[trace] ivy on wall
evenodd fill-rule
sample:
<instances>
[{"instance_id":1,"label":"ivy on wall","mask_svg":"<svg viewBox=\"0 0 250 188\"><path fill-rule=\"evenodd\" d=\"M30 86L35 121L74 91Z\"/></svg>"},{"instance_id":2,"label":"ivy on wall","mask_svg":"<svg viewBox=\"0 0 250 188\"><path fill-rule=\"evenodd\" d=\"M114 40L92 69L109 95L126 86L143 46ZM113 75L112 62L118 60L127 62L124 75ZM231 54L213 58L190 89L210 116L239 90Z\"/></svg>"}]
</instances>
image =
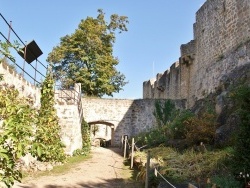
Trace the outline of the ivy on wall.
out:
<instances>
[{"instance_id":1,"label":"ivy on wall","mask_svg":"<svg viewBox=\"0 0 250 188\"><path fill-rule=\"evenodd\" d=\"M90 128L87 122L83 120L82 123L81 127L82 139L82 148L85 153L88 153L90 150L91 145L90 134Z\"/></svg>"},{"instance_id":2,"label":"ivy on wall","mask_svg":"<svg viewBox=\"0 0 250 188\"><path fill-rule=\"evenodd\" d=\"M157 121L157 123L158 127L162 127L168 123L172 118L173 114L175 110L175 106L171 100L167 100L163 102L162 104L160 100L156 100L155 104L155 108L154 113L153 113Z\"/></svg>"},{"instance_id":3,"label":"ivy on wall","mask_svg":"<svg viewBox=\"0 0 250 188\"><path fill-rule=\"evenodd\" d=\"M32 148L32 154L39 157L37 158L42 161L58 161L63 162L66 158L64 151L64 146L60 139L60 127L58 122L58 118L56 113L56 109L54 107L54 81L51 73L49 71L47 75L41 86L41 106L39 112L37 125L36 136L35 141Z\"/></svg>"}]
</instances>

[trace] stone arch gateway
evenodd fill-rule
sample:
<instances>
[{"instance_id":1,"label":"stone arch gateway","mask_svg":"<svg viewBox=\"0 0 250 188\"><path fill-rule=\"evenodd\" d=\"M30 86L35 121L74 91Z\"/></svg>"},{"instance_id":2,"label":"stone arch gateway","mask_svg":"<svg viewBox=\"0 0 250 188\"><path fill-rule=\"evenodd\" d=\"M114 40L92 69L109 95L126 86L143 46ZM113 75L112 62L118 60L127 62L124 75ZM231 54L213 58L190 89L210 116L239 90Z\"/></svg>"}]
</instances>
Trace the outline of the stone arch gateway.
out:
<instances>
[{"instance_id":1,"label":"stone arch gateway","mask_svg":"<svg viewBox=\"0 0 250 188\"><path fill-rule=\"evenodd\" d=\"M96 138L97 139L104 139L104 140L109 142L108 145L112 144L111 145L111 146L115 144L113 143L114 139L114 127L115 127L113 123L105 121L95 121L93 122L88 122L88 123L90 127L90 134L92 142L92 144L97 145L99 145L95 143ZM95 125L99 127L96 129ZM107 126L105 127L103 129L103 126ZM109 126L109 130L108 128Z\"/></svg>"},{"instance_id":2,"label":"stone arch gateway","mask_svg":"<svg viewBox=\"0 0 250 188\"><path fill-rule=\"evenodd\" d=\"M125 134L131 136L148 129L154 125L155 121L153 114L153 105L149 104L145 105L146 100L134 100L112 99L85 98L82 99L83 114L84 120L88 123L97 122L102 123L100 122L105 122L113 125L113 133L111 143L112 146L119 146L121 136ZM151 100L147 100L148 103L152 102Z\"/></svg>"},{"instance_id":3,"label":"stone arch gateway","mask_svg":"<svg viewBox=\"0 0 250 188\"><path fill-rule=\"evenodd\" d=\"M111 99L89 98L82 98L83 115L84 119L87 123L91 123L96 122L100 123L113 125L113 133L111 142L112 146L119 146L121 139L121 135L127 135L131 137L141 132L150 130L155 124L156 120L153 114L155 107L155 99L138 99L134 100L122 99ZM176 99L175 103L176 107L181 108L185 108L185 101L177 101Z\"/></svg>"}]
</instances>

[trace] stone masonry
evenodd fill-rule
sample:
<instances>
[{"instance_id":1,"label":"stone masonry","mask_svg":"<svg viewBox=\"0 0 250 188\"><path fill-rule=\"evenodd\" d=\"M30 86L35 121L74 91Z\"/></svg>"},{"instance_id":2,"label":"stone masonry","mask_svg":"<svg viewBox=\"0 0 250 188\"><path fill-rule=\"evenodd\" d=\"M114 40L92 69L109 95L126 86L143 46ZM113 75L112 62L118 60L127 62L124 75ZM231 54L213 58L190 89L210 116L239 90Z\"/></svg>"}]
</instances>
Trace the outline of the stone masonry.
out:
<instances>
[{"instance_id":1,"label":"stone masonry","mask_svg":"<svg viewBox=\"0 0 250 188\"><path fill-rule=\"evenodd\" d=\"M153 116L152 100L133 100L111 99L103 99L87 98L83 98L82 101L83 105L83 109L84 119L90 124L95 123L102 124L106 124L112 127L111 140L111 144L114 145L119 146L121 139L121 135L130 135L128 136L134 135L142 131L150 128L150 126L155 124L155 120Z\"/></svg>"},{"instance_id":2,"label":"stone masonry","mask_svg":"<svg viewBox=\"0 0 250 188\"><path fill-rule=\"evenodd\" d=\"M55 105L62 129L61 136L62 140L66 146L66 153L72 155L73 151L77 149L81 149L82 144L81 133L81 120L82 118L90 124L103 124L111 127L111 144L118 147L122 135L127 135L130 137L143 131L147 131L155 125L155 118L153 114L155 107L155 99L159 99L163 102L167 99L173 99L177 108L187 108L192 107L197 100L201 99L214 92L223 85L223 80L233 80L227 78L237 70L250 67L250 0L207 0L201 8L196 12L196 22L194 25L194 39L188 43L181 45L181 57L170 68L162 74L157 74L157 77L143 83L143 99L131 100L83 98L81 100L80 85L76 85L74 91L60 90L55 92ZM16 88L22 96L31 98L34 102L34 106L39 108L40 104L40 89L25 81L22 76L16 73L5 64L1 62L0 67L0 73L4 75L4 81L1 82L2 85L7 84ZM218 112L222 106L216 108Z\"/></svg>"},{"instance_id":3,"label":"stone masonry","mask_svg":"<svg viewBox=\"0 0 250 188\"><path fill-rule=\"evenodd\" d=\"M69 155L72 155L75 150L83 148L82 147L82 142L81 125L82 121L81 100L81 85L79 84L75 84L74 88L71 90L55 90L55 107L57 111L57 115L59 119L59 123L61 127L61 134L60 136L62 141L66 147L65 149L65 153Z\"/></svg>"},{"instance_id":4,"label":"stone masonry","mask_svg":"<svg viewBox=\"0 0 250 188\"><path fill-rule=\"evenodd\" d=\"M82 148L81 125L81 116L79 110L79 103L80 91L80 85L76 84L74 90L70 91L66 91L60 90L55 91L55 107L57 111L57 115L59 118L59 123L61 127L61 141L65 144L66 148L65 149L65 154L72 155L74 150ZM3 74L3 79L0 83L0 85L13 87L19 91L19 96L21 97L30 98L33 102L33 107L40 109L40 102L41 92L40 88L35 86L29 82L25 80L21 74L16 73L16 71L12 69L6 63L2 62L0 64L0 73Z\"/></svg>"},{"instance_id":5,"label":"stone masonry","mask_svg":"<svg viewBox=\"0 0 250 188\"><path fill-rule=\"evenodd\" d=\"M87 123L92 124L105 124L111 126L112 130L111 137L111 145L115 146L119 146L121 139L121 135L127 135L130 137L137 134L141 132L150 130L154 125L155 127L156 120L153 114L155 107L155 99L140 99L136 100L116 99L111 99L89 98L83 98L82 100L83 106L83 113L84 119ZM175 104L177 108L185 108L185 101L177 100L176 99ZM160 100L163 102L166 100Z\"/></svg>"},{"instance_id":6,"label":"stone masonry","mask_svg":"<svg viewBox=\"0 0 250 188\"><path fill-rule=\"evenodd\" d=\"M246 65L250 63L249 45L250 37L250 0L207 0L200 9L196 12L196 22L193 26L194 32L194 39L180 47L181 55L178 62L175 62L170 68L162 74L158 74L155 80L153 79L143 82L143 98L183 99L187 99L187 103L188 107L192 107L196 101L205 97L211 93L214 93L220 85L223 78L238 68Z\"/></svg>"},{"instance_id":7,"label":"stone masonry","mask_svg":"<svg viewBox=\"0 0 250 188\"><path fill-rule=\"evenodd\" d=\"M17 73L16 71L11 68L3 61L4 62L0 62L0 74L3 74L3 79L0 83L0 84L4 86L7 85L11 87L13 87L18 90L20 97L26 97L32 100L34 104L34 107L39 108L40 106L40 97L41 95L40 88L36 87L29 82L24 79L22 75Z\"/></svg>"}]
</instances>

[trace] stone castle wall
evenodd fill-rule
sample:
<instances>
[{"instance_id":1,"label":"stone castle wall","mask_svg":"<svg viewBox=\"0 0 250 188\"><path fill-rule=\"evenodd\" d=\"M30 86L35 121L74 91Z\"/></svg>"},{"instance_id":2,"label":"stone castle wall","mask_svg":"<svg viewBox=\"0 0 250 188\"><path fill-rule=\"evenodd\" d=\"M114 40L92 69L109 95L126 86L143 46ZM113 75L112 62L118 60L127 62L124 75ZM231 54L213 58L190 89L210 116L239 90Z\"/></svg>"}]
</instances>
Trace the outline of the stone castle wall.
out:
<instances>
[{"instance_id":1,"label":"stone castle wall","mask_svg":"<svg viewBox=\"0 0 250 188\"><path fill-rule=\"evenodd\" d=\"M65 146L65 153L69 155L72 155L75 150L83 148L82 147L82 140L81 125L82 121L81 102L81 84L75 84L74 88L71 90L55 90L55 107L57 111L57 115L59 119L59 125L61 126L61 130L60 137Z\"/></svg>"},{"instance_id":2,"label":"stone castle wall","mask_svg":"<svg viewBox=\"0 0 250 188\"><path fill-rule=\"evenodd\" d=\"M188 108L192 106L196 100L203 98L207 95L214 92L220 84L222 78L231 72L236 68L248 64L250 55L247 52L248 42L250 39L250 0L207 0L200 9L196 12L196 22L193 27L194 31L194 39L180 47L181 51L181 56L179 59L179 67L175 62L171 67L171 68L158 77L154 83L147 81L143 83L143 98L159 98L182 99L187 99L188 103ZM232 54L235 54L234 59L232 59ZM162 80L166 80L165 84Z\"/></svg>"},{"instance_id":3,"label":"stone castle wall","mask_svg":"<svg viewBox=\"0 0 250 188\"><path fill-rule=\"evenodd\" d=\"M83 98L82 100L83 106L83 110L84 120L90 124L94 122L101 124L105 124L110 125L113 129L112 141L112 145L119 146L121 139L121 135L128 135L130 136L150 128L149 126L153 126L155 123L155 119L152 112L153 112L152 105L147 104L145 103L150 103L150 100L133 100L111 99L107 99Z\"/></svg>"},{"instance_id":4,"label":"stone castle wall","mask_svg":"<svg viewBox=\"0 0 250 188\"><path fill-rule=\"evenodd\" d=\"M74 90L55 90L55 107L57 111L57 114L59 118L59 124L61 127L61 141L66 145L65 152L67 154L72 155L74 150L82 148L81 123L81 118L79 110L79 95L81 91L81 88L79 84L76 84ZM3 79L0 83L0 85L4 87L7 86L15 88L19 91L19 96L22 97L29 98L33 103L33 107L40 109L40 104L41 92L40 88L35 86L29 82L25 80L21 74L16 73L16 71L11 68L3 61L0 65L0 74L3 74Z\"/></svg>"},{"instance_id":5,"label":"stone castle wall","mask_svg":"<svg viewBox=\"0 0 250 188\"><path fill-rule=\"evenodd\" d=\"M61 131L60 136L62 141L65 145L65 153L71 156L76 149L81 149L82 145L81 124L81 120L82 118L90 124L101 124L110 126L112 132L111 135L111 144L114 146L120 146L121 136L126 135L130 137L144 131L148 131L157 123L153 114L155 107L155 99L141 99L135 100L88 98L81 98L81 84L75 84L75 87L71 90L55 90L55 107L57 111L57 115L59 118L59 124L61 127ZM41 90L25 80L21 75L17 74L5 64L3 62L0 66L0 73L4 75L4 79L1 84L12 86L19 90L20 96L28 97L35 101L35 106L40 107ZM186 104L186 100L174 101L177 108L184 108ZM163 83L170 81L171 74L168 80L162 80ZM171 69L178 69L178 63ZM176 91L172 91L173 94ZM166 100L160 100L163 102Z\"/></svg>"},{"instance_id":6,"label":"stone castle wall","mask_svg":"<svg viewBox=\"0 0 250 188\"><path fill-rule=\"evenodd\" d=\"M3 80L1 81L0 82L1 85L6 86L4 85L8 86L13 87L19 91L19 92L20 97L25 97L30 99L34 103L34 107L40 108L40 98L41 94L40 88L36 87L29 82L25 80L23 76L22 75L17 73L13 68L10 68L4 61L0 63L0 74L4 75L3 76Z\"/></svg>"},{"instance_id":7,"label":"stone castle wall","mask_svg":"<svg viewBox=\"0 0 250 188\"><path fill-rule=\"evenodd\" d=\"M136 100L116 99L111 99L89 98L83 98L82 100L83 112L84 120L90 124L94 123L99 124L105 124L111 126L113 129L112 137L111 141L113 146L118 146L121 140L121 136L126 135L130 137L144 131L149 131L152 127L156 125L156 121L153 113L155 109L155 99L140 99ZM176 108L183 108L185 105L185 101L175 101ZM162 100L163 103L166 100Z\"/></svg>"}]
</instances>

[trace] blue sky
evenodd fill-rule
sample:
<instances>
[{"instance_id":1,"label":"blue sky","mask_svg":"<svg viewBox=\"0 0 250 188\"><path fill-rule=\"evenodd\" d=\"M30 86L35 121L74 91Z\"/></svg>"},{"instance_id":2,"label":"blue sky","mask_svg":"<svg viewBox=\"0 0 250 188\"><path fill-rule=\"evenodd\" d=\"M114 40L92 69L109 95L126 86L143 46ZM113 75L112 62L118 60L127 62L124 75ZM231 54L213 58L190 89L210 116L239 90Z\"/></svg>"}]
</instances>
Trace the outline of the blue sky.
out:
<instances>
[{"instance_id":1,"label":"blue sky","mask_svg":"<svg viewBox=\"0 0 250 188\"><path fill-rule=\"evenodd\" d=\"M43 52L43 55L39 57L40 62L45 62L48 54L60 41L60 37L73 33L82 19L84 19L88 16L97 17L97 9L102 9L106 14L107 22L110 15L113 14L128 16L129 21L128 28L128 32L123 33L118 35L114 47L114 56L118 57L120 62L117 69L124 74L129 82L120 93L114 94L114 98L135 99L142 98L142 88L143 82L153 78L158 73L162 73L170 67L180 56L180 45L188 42L193 39L193 24L195 21L195 13L206 0L123 0L42 0L38 1L30 0L0 0L0 12L8 21L12 21L13 28L23 41L29 42L35 40ZM7 36L8 32L8 28L0 19L0 31ZM11 42L15 36L11 33ZM16 61L23 61L17 57Z\"/></svg>"}]
</instances>

